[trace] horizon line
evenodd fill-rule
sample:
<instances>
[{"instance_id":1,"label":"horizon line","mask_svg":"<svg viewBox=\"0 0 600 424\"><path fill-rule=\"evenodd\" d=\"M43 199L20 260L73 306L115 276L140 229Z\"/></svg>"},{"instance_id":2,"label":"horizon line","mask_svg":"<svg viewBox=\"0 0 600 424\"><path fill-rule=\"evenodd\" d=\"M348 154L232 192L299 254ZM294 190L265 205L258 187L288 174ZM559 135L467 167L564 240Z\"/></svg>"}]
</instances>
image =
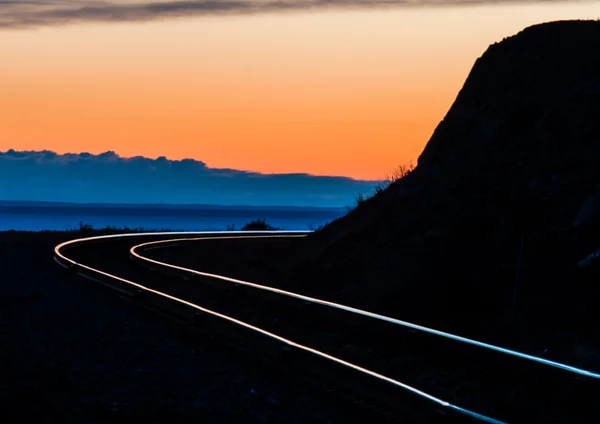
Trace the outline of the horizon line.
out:
<instances>
[{"instance_id":1,"label":"horizon line","mask_svg":"<svg viewBox=\"0 0 600 424\"><path fill-rule=\"evenodd\" d=\"M13 204L37 204L48 205L95 206L115 206L119 207L128 206L142 207L145 206L150 207L154 206L179 207L189 207L221 208L232 209L236 208L257 209L341 209L345 209L348 207L340 206L314 206L292 205L248 205L240 204L232 205L214 204L192 203L130 203L108 202L72 202L50 201L26 200L8 200L0 199L0 205Z\"/></svg>"}]
</instances>

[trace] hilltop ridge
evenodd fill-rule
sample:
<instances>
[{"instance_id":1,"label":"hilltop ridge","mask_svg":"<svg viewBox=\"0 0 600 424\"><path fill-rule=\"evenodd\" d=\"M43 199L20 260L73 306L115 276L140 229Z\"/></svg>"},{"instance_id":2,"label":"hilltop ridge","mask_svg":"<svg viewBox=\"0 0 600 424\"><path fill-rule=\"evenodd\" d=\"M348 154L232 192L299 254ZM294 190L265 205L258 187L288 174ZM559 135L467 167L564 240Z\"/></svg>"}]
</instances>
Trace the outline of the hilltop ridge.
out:
<instances>
[{"instance_id":1,"label":"hilltop ridge","mask_svg":"<svg viewBox=\"0 0 600 424\"><path fill-rule=\"evenodd\" d=\"M532 26L492 46L477 60L450 110L435 130L413 172L304 241L303 254L289 283L299 289L394 316L477 334L492 326L519 318L534 326L587 328L593 313L596 289L578 263L587 254L600 247L600 239L590 225L585 231L574 223L586 198L593 197L600 180L600 49L600 21L563 21Z\"/></svg>"}]
</instances>

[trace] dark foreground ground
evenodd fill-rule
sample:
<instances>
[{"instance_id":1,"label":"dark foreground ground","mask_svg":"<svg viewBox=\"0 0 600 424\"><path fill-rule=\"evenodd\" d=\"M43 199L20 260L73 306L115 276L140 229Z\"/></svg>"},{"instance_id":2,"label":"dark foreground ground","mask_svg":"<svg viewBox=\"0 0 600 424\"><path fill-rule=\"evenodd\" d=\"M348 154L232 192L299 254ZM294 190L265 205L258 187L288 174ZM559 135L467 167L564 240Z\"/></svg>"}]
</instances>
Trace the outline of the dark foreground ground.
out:
<instances>
[{"instance_id":1,"label":"dark foreground ground","mask_svg":"<svg viewBox=\"0 0 600 424\"><path fill-rule=\"evenodd\" d=\"M0 335L2 342L0 357L8 379L0 379L0 407L13 422L174 422L319 423L382 422L384 417L376 411L366 411L316 387L289 379L277 363L260 362L129 302L99 284L73 276L52 261L52 248L62 241L89 235L77 233L0 233L0 254L4 273L0 285ZM370 337L370 330L349 328L310 331L310 319L292 320L292 310L278 316L280 322L269 323L269 303L250 298L212 293L199 281L184 281L147 269L129 260L127 250L139 240L92 245L67 251L76 260L151 286L241 319L373 369L463 406L512 422L588 422L600 412L595 400L600 388L597 383L546 369L490 356L484 352L456 350L451 346L396 333ZM148 252L161 260L277 286L285 286L279 278L299 246L294 241L211 241L199 242ZM577 355L553 358L596 370L598 354L590 345L579 346ZM432 410L410 404L407 413L392 416L395 422L429 422ZM545 356L530 345L525 351ZM364 347L355 337L368 342ZM490 338L499 336L490 329Z\"/></svg>"},{"instance_id":2,"label":"dark foreground ground","mask_svg":"<svg viewBox=\"0 0 600 424\"><path fill-rule=\"evenodd\" d=\"M102 286L69 275L52 261L52 249L59 242L78 237L77 233L9 233L0 233L0 257L2 273L0 280L0 361L2 369L0 384L0 408L3 422L189 422L214 423L236 422L253 423L362 422L352 412L336 405L335 401L323 399L310 388L283 381L263 365L251 363L237 352L209 342L196 333L192 335L177 324L132 305Z\"/></svg>"},{"instance_id":3,"label":"dark foreground ground","mask_svg":"<svg viewBox=\"0 0 600 424\"><path fill-rule=\"evenodd\" d=\"M391 328L381 333L377 333L378 329L365 322L358 332L345 339L343 331L337 330L328 337L334 341L329 343L325 340L311 340L311 344L327 352L404 382L433 395L492 417L512 422L593 422L600 412L598 400L600 382L522 360L509 360L503 355L490 355L489 351L477 348L465 349L463 344L453 344L432 336L425 344L414 335L406 337L401 330ZM344 303L344 297L326 292L327 275L317 276L299 287L291 276L296 268L295 258L301 256L304 245L301 240L287 241L228 240L204 240L141 252L157 260L206 272L224 275ZM451 325L430 301L418 301L414 306L435 319L433 327L513 349L547 359L561 362L596 372L600 370L600 350L595 331L589 331L591 323L584 327L568 322L559 327L552 322L541 322L526 315L504 325L489 326L477 315L472 316L471 332ZM370 292L385 302L385 296L378 292L376 280L365 279L364 293ZM188 296L192 297L203 287L200 282L191 281ZM397 308L392 315L400 319L407 319L402 308ZM239 305L226 313L239 313L245 305ZM351 304L360 307L362 299L354 297ZM340 316L342 325L347 326L351 321L349 316L345 322ZM384 346L376 345L381 339L386 341ZM250 310L243 319L252 319ZM205 293L197 298L207 301ZM432 292L430 298L436 298L439 294ZM369 334L379 335L371 340ZM304 337L300 333L292 337Z\"/></svg>"},{"instance_id":4,"label":"dark foreground ground","mask_svg":"<svg viewBox=\"0 0 600 424\"><path fill-rule=\"evenodd\" d=\"M338 265L331 273L316 274L313 270L320 264L312 264L310 271L311 279L302 278L307 264L300 260L306 253L307 240L257 241L240 239L200 241L149 251L147 255L160 261L210 273L214 273L274 287L356 307L475 339L600 372L600 339L596 322L598 308L589 306L569 315L555 305L555 315L537 314L535 307L537 303L543 303L546 297L562 296L565 300L578 295L583 303L593 303L596 298L597 284L595 275L586 276L589 281L575 281L576 275L565 281L575 286L561 292L540 292L528 299L523 296L519 297L519 311L513 320L498 313L496 321L484 319L489 315L471 313L466 316L465 325L457 325L450 313L453 307L452 291L430 289L425 296L419 297L408 292L404 295L403 303L413 303L410 310L401 305L389 310L387 306L387 292L378 286L377 276L366 276L361 287L361 296L351 295L344 291L344 279L353 265L350 261ZM442 266L431 266L432 281L443 281L447 277ZM392 272L399 265L392 263L381 267L380 273ZM330 284L332 280L342 286L340 291L331 290ZM410 262L411 255L398 256L397 262ZM510 278L506 278L506 288L512 290L513 284ZM549 280L536 281L525 283L541 285ZM460 265L469 260L456 258L456 263ZM487 275L494 276L495 270L491 265ZM455 315L461 314L460 306L454 306ZM479 280L487 284L486 275L482 275ZM420 315L410 313L416 309ZM434 254L429 252L433 263Z\"/></svg>"}]
</instances>

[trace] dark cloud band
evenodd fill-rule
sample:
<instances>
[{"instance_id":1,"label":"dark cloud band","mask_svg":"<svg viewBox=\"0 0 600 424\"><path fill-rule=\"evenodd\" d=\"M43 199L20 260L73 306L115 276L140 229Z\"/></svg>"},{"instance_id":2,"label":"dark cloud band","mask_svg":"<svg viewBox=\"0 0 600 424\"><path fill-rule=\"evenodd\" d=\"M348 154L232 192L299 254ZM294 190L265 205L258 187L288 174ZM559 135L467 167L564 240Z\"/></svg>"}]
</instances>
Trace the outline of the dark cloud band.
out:
<instances>
[{"instance_id":1,"label":"dark cloud band","mask_svg":"<svg viewBox=\"0 0 600 424\"><path fill-rule=\"evenodd\" d=\"M290 205L342 207L352 204L356 194L372 192L375 181L361 181L343 177L316 176L305 174L267 174L229 169L210 168L203 162L191 159L171 160L162 157L155 159L141 157L123 158L112 152L95 155L87 153L61 155L50 151L10 151L0 153L0 200L24 200L99 203L173 203L269 205Z\"/></svg>"},{"instance_id":2,"label":"dark cloud band","mask_svg":"<svg viewBox=\"0 0 600 424\"><path fill-rule=\"evenodd\" d=\"M246 14L340 8L427 7L486 4L559 2L568 0L301 0L297 1L287 0L198 0L129 2L115 3L91 0L78 1L66 0L0 0L0 28L12 28L55 25L78 22L145 21L172 17L229 14Z\"/></svg>"}]
</instances>

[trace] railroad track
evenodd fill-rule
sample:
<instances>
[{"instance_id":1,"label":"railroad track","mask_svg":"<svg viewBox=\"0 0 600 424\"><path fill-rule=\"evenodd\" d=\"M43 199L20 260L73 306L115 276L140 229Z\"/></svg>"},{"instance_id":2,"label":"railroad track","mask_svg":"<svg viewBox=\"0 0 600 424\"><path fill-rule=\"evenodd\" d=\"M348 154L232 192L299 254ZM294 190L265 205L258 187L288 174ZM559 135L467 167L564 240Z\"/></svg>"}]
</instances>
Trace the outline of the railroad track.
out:
<instances>
[{"instance_id":1,"label":"railroad track","mask_svg":"<svg viewBox=\"0 0 600 424\"><path fill-rule=\"evenodd\" d=\"M362 404L378 413L382 419L404 421L470 420L484 422L560 422L567 418L571 422L589 422L598 416L599 375L591 371L533 356L338 304L222 276L210 274L157 260L161 250L186 243L208 242L224 238L220 233L165 233L107 236L76 240L58 245L55 250L55 261L83 276L109 285L140 304L194 325L269 361L276 360L279 366L295 369L296 375L327 383L329 390L338 392L355 404ZM261 238L275 241L306 235L301 233L267 233L255 234L226 232L226 238L242 238L246 243Z\"/></svg>"}]
</instances>

